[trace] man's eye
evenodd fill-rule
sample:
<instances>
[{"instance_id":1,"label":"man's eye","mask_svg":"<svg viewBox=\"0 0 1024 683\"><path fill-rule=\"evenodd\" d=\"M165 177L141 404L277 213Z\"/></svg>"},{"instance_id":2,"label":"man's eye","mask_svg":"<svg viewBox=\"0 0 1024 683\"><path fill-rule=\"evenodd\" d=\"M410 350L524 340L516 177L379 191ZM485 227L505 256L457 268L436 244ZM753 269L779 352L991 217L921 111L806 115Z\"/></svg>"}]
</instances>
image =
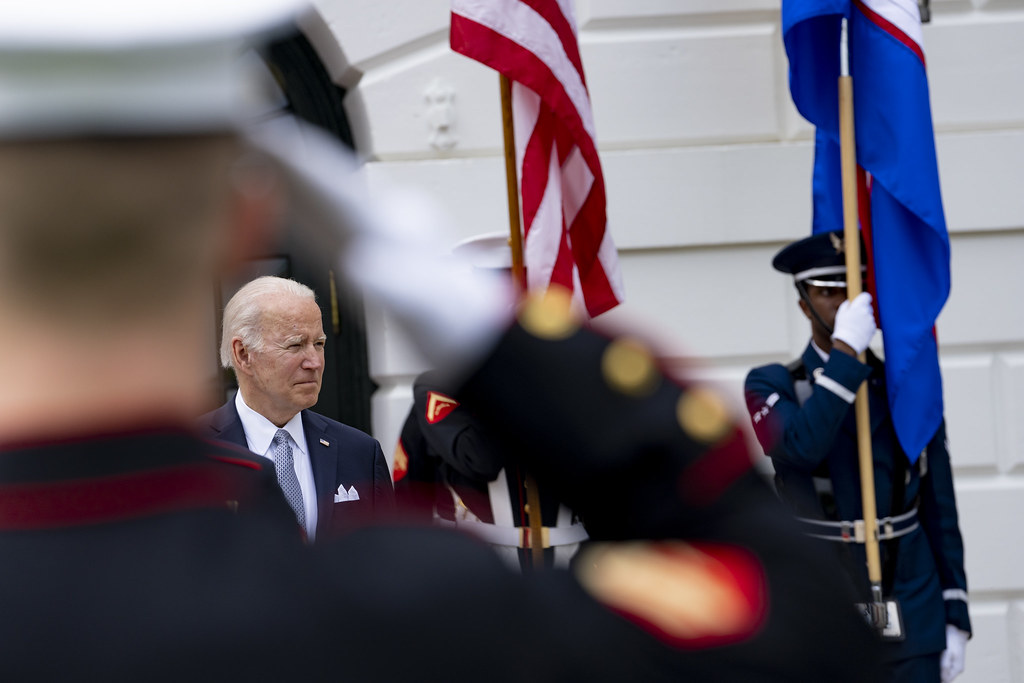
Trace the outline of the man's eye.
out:
<instances>
[{"instance_id":1,"label":"man's eye","mask_svg":"<svg viewBox=\"0 0 1024 683\"><path fill-rule=\"evenodd\" d=\"M820 288L820 295L827 298L831 297L834 293L836 291L832 288L826 287L822 287L824 288Z\"/></svg>"}]
</instances>

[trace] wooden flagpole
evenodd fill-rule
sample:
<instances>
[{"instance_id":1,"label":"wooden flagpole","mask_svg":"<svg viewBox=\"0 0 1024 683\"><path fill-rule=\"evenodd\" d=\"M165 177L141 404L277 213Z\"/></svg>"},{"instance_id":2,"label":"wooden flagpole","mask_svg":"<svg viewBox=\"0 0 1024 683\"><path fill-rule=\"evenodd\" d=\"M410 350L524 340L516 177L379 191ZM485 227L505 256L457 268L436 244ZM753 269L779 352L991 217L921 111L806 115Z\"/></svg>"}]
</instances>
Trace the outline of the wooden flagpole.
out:
<instances>
[{"instance_id":1,"label":"wooden flagpole","mask_svg":"<svg viewBox=\"0 0 1024 683\"><path fill-rule=\"evenodd\" d=\"M841 74L839 78L839 114L841 157L841 171L848 300L852 300L863 291L861 275L860 240L858 225L856 154L854 127L853 85L848 62L847 24L844 18L842 26L841 51ZM866 537L865 541L868 575L871 586L873 601L882 604L881 567L877 526L877 509L874 479L867 384L865 380L858 389L855 400L855 411L862 496L863 517ZM862 352L857 356L861 363L866 363L866 354Z\"/></svg>"},{"instance_id":2,"label":"wooden flagpole","mask_svg":"<svg viewBox=\"0 0 1024 683\"><path fill-rule=\"evenodd\" d=\"M511 82L505 75L500 74L500 84L507 194L510 226L510 236L509 243L511 251L512 271L518 297L522 298L526 290L525 272L523 256L523 246L519 202L519 192L515 153L514 131L511 98Z\"/></svg>"},{"instance_id":3,"label":"wooden flagpole","mask_svg":"<svg viewBox=\"0 0 1024 683\"><path fill-rule=\"evenodd\" d=\"M511 82L505 75L500 74L500 83L507 193L509 211L510 233L509 245L511 250L512 272L518 299L522 298L527 290L523 254L523 247L519 203L519 194L511 97ZM533 565L539 569L544 566L543 524L539 491L535 480L531 473L527 472L525 485L527 496L527 514L529 521L529 543Z\"/></svg>"}]
</instances>

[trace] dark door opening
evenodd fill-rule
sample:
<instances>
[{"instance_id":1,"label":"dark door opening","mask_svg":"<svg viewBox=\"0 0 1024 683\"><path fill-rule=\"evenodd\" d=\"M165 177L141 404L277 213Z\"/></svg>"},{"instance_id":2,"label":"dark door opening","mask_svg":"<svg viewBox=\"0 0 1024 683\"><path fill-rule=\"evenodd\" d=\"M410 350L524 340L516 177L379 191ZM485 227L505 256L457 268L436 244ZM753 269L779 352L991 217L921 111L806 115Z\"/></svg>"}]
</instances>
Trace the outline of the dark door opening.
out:
<instances>
[{"instance_id":1,"label":"dark door opening","mask_svg":"<svg viewBox=\"0 0 1024 683\"><path fill-rule=\"evenodd\" d=\"M261 275L276 275L295 279L314 289L323 315L323 324L327 339L326 364L319 401L314 409L320 413L369 433L371 429L370 399L376 387L369 375L365 328L362 308L347 296L344 307L340 304L332 271L302 257L302 251L287 234L274 251L252 261L244 276L234 281L220 283L215 294L215 317L219 343L220 321L224 303L244 282ZM284 97L283 108L290 113L326 130L352 149L353 139L343 104L345 90L333 83L326 69L308 39L299 32L267 45L261 54ZM219 376L218 405L237 388L233 373L225 370Z\"/></svg>"}]
</instances>

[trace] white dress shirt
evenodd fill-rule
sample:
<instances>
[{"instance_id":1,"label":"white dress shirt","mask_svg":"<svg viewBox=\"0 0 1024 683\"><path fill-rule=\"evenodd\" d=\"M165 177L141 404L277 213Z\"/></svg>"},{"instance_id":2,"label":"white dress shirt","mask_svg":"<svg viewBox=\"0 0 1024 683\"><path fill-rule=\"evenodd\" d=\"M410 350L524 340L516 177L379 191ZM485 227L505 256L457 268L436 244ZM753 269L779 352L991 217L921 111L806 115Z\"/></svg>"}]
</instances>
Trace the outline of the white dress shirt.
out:
<instances>
[{"instance_id":1,"label":"white dress shirt","mask_svg":"<svg viewBox=\"0 0 1024 683\"><path fill-rule=\"evenodd\" d=\"M302 494L305 511L306 533L310 542L314 541L317 524L317 508L316 493L309 453L301 420L301 412L282 427L289 434L293 451L293 464ZM245 403L239 390L235 396L235 405L241 421L249 449L253 452L273 461L273 440L278 428L265 417L252 409Z\"/></svg>"}]
</instances>

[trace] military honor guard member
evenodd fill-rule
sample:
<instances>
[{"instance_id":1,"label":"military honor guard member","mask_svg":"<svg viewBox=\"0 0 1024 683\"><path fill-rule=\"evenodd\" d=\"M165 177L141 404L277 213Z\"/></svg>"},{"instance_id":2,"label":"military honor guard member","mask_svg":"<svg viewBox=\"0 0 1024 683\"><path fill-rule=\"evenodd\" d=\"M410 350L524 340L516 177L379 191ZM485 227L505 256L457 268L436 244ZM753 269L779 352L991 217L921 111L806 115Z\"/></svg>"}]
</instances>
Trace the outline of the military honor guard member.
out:
<instances>
[{"instance_id":1,"label":"military honor guard member","mask_svg":"<svg viewBox=\"0 0 1024 683\"><path fill-rule=\"evenodd\" d=\"M777 493L790 505L808 534L831 546L841 555L862 600L870 600L864 545L862 503L853 401L861 382L867 380L884 595L894 597L902 609L904 640L884 643L885 680L930 683L952 680L963 668L965 644L971 633L963 545L959 527L945 426L941 426L913 465L900 447L889 412L883 362L867 348L876 330L870 294L864 293L847 303L845 248L841 231L817 234L788 245L774 257L773 268L794 278L800 308L810 323L812 337L801 357L786 365L772 364L752 369L745 380L746 400L757 437L774 466ZM866 351L867 364L859 362L856 354Z\"/></svg>"},{"instance_id":2,"label":"military honor guard member","mask_svg":"<svg viewBox=\"0 0 1024 683\"><path fill-rule=\"evenodd\" d=\"M523 569L535 565L527 486L535 484L541 507L541 540L544 566L567 566L587 536L583 523L542 484L527 478L527 473L516 465L507 466L499 445L494 443L469 410L455 398L453 388L440 372L430 371L418 376L413 385L414 403L403 426L395 457L395 495L399 507L423 519L471 533L488 543L513 566Z\"/></svg>"},{"instance_id":3,"label":"military honor guard member","mask_svg":"<svg viewBox=\"0 0 1024 683\"><path fill-rule=\"evenodd\" d=\"M436 369L418 375L413 386L413 404L401 431L393 460L397 504L418 518L472 533L491 545L510 565L522 569L539 565L533 547L536 541L543 549L542 566L567 566L588 534L577 515L554 496L551 490L514 463L505 463L500 448L472 414L471 410L454 398L454 381ZM498 274L511 286L511 251L507 232L474 236L456 244L452 254L468 261L475 268ZM532 537L535 528L529 516L529 487L534 486L541 510L540 538Z\"/></svg>"}]
</instances>

